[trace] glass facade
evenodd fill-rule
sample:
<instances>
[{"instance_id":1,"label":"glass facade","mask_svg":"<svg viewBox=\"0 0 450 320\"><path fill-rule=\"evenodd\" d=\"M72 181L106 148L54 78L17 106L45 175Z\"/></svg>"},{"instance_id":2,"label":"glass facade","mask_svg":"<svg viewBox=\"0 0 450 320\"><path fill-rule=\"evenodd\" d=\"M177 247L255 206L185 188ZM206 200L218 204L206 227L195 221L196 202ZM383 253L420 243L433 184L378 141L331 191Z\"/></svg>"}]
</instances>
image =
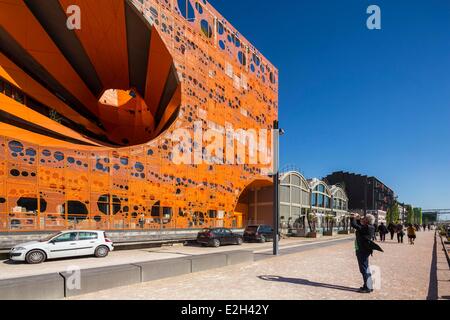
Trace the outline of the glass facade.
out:
<instances>
[{"instance_id":1,"label":"glass facade","mask_svg":"<svg viewBox=\"0 0 450 320\"><path fill-rule=\"evenodd\" d=\"M286 222L290 221L293 223L303 216L305 216L311 205L310 190L307 180L300 174L296 172L290 172L281 177L280 196L281 205L280 212L281 219Z\"/></svg>"},{"instance_id":2,"label":"glass facade","mask_svg":"<svg viewBox=\"0 0 450 320\"><path fill-rule=\"evenodd\" d=\"M313 209L318 209L331 210L331 193L329 187L323 182L319 180L315 179L313 179L310 183L310 184L312 191L311 198L311 202Z\"/></svg>"}]
</instances>

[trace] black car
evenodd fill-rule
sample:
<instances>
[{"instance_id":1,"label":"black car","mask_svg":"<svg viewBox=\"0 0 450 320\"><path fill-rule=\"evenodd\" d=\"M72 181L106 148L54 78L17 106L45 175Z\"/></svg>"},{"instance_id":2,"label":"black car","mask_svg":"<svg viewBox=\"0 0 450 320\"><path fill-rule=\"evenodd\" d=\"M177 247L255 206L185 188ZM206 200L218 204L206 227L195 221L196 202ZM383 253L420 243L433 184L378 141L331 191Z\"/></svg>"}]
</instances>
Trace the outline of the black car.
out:
<instances>
[{"instance_id":1,"label":"black car","mask_svg":"<svg viewBox=\"0 0 450 320\"><path fill-rule=\"evenodd\" d=\"M243 241L243 237L241 235L234 233L229 229L223 228L212 228L208 229L205 229L198 233L197 242L203 246L219 247L222 245L242 245Z\"/></svg>"},{"instance_id":2,"label":"black car","mask_svg":"<svg viewBox=\"0 0 450 320\"><path fill-rule=\"evenodd\" d=\"M268 241L273 241L273 229L271 226L265 225L252 225L254 226L249 226L245 229L244 236L244 241L247 242L257 242L264 243Z\"/></svg>"}]
</instances>

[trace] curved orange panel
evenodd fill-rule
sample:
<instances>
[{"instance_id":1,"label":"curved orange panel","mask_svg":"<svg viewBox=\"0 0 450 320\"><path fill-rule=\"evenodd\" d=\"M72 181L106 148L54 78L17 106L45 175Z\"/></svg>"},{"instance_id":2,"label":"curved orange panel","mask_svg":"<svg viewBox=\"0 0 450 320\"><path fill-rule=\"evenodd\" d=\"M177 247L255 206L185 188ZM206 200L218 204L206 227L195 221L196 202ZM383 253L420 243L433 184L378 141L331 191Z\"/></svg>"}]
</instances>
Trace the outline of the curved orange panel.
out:
<instances>
[{"instance_id":1,"label":"curved orange panel","mask_svg":"<svg viewBox=\"0 0 450 320\"><path fill-rule=\"evenodd\" d=\"M126 31L124 9L125 1L121 1L99 0L95 1L89 0L59 0L62 9L67 8L72 5L78 5L82 14L82 26L80 30L75 30L76 33L94 66L99 76L104 88L110 88L125 89L129 87L128 75L128 58L126 36ZM92 12L101 12L101 14L88 14ZM107 30L107 32L99 32L99 30Z\"/></svg>"}]
</instances>

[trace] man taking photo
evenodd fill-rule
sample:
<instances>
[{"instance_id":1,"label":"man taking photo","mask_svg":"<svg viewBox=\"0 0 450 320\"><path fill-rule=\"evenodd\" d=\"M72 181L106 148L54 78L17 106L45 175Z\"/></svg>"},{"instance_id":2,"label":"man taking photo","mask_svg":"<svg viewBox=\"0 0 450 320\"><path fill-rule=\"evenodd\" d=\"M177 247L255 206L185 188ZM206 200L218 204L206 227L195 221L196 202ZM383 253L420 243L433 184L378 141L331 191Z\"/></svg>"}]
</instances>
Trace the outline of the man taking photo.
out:
<instances>
[{"instance_id":1,"label":"man taking photo","mask_svg":"<svg viewBox=\"0 0 450 320\"><path fill-rule=\"evenodd\" d=\"M373 238L375 233L375 229L374 225L375 221L375 217L369 214L362 218L357 214L351 216L351 226L356 230L356 234L355 245L356 253L359 269L362 275L364 283L358 292L363 293L369 293L373 292L373 286L369 264L369 257L372 255L374 247Z\"/></svg>"}]
</instances>

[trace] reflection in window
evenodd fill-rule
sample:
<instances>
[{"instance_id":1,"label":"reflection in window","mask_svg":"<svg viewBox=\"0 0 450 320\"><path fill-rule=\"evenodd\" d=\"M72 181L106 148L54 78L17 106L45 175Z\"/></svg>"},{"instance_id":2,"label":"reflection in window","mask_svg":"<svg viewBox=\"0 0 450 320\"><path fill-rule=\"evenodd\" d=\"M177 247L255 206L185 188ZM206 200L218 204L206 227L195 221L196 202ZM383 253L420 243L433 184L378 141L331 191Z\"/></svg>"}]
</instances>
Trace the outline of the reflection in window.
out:
<instances>
[{"instance_id":1,"label":"reflection in window","mask_svg":"<svg viewBox=\"0 0 450 320\"><path fill-rule=\"evenodd\" d=\"M76 232L72 232L70 233L66 233L62 235L57 237L58 238L53 239L53 241L58 243L59 242L63 242L76 241L77 239L77 234Z\"/></svg>"},{"instance_id":2,"label":"reflection in window","mask_svg":"<svg viewBox=\"0 0 450 320\"><path fill-rule=\"evenodd\" d=\"M197 212L199 211L195 212L194 213L192 216L192 222L194 226L200 226L204 225L205 221L204 213L202 212Z\"/></svg>"},{"instance_id":3,"label":"reflection in window","mask_svg":"<svg viewBox=\"0 0 450 320\"><path fill-rule=\"evenodd\" d=\"M88 214L88 210L86 204L82 203L83 202L70 200L68 202L67 200L68 214L68 220L84 220L87 218ZM63 215L66 211L66 205L65 203L62 207Z\"/></svg>"},{"instance_id":4,"label":"reflection in window","mask_svg":"<svg viewBox=\"0 0 450 320\"><path fill-rule=\"evenodd\" d=\"M120 212L121 208L121 202L119 198L115 195L111 195L107 194L105 195L101 195L98 200L97 204L99 211L108 216L111 212L114 216L115 215Z\"/></svg>"},{"instance_id":5,"label":"reflection in window","mask_svg":"<svg viewBox=\"0 0 450 320\"><path fill-rule=\"evenodd\" d=\"M318 197L318 201L317 206L319 207L323 207L324 205L324 195L319 194Z\"/></svg>"},{"instance_id":6,"label":"reflection in window","mask_svg":"<svg viewBox=\"0 0 450 320\"><path fill-rule=\"evenodd\" d=\"M22 207L28 212L37 212L38 210L38 203L37 198L25 197L21 197L17 202L17 206ZM40 212L45 212L47 207L47 203L45 199L41 198L40 199Z\"/></svg>"},{"instance_id":7,"label":"reflection in window","mask_svg":"<svg viewBox=\"0 0 450 320\"><path fill-rule=\"evenodd\" d=\"M151 212L151 216L157 218L161 217L160 216L160 202L158 202L160 201L156 202L154 206L152 206Z\"/></svg>"},{"instance_id":8,"label":"reflection in window","mask_svg":"<svg viewBox=\"0 0 450 320\"><path fill-rule=\"evenodd\" d=\"M316 193L312 193L311 198L311 202L312 206L317 206L317 195Z\"/></svg>"},{"instance_id":9,"label":"reflection in window","mask_svg":"<svg viewBox=\"0 0 450 320\"><path fill-rule=\"evenodd\" d=\"M217 210L209 210L208 213L209 218L212 219L216 219L217 217Z\"/></svg>"},{"instance_id":10,"label":"reflection in window","mask_svg":"<svg viewBox=\"0 0 450 320\"><path fill-rule=\"evenodd\" d=\"M8 96L9 97L13 96L12 95L12 88L10 84L6 83L5 82L4 93L4 94Z\"/></svg>"},{"instance_id":11,"label":"reflection in window","mask_svg":"<svg viewBox=\"0 0 450 320\"><path fill-rule=\"evenodd\" d=\"M172 217L173 212L171 207L163 207L163 218L166 219L171 219Z\"/></svg>"},{"instance_id":12,"label":"reflection in window","mask_svg":"<svg viewBox=\"0 0 450 320\"><path fill-rule=\"evenodd\" d=\"M93 240L98 239L98 234L93 232L81 232L80 231L78 240Z\"/></svg>"}]
</instances>

